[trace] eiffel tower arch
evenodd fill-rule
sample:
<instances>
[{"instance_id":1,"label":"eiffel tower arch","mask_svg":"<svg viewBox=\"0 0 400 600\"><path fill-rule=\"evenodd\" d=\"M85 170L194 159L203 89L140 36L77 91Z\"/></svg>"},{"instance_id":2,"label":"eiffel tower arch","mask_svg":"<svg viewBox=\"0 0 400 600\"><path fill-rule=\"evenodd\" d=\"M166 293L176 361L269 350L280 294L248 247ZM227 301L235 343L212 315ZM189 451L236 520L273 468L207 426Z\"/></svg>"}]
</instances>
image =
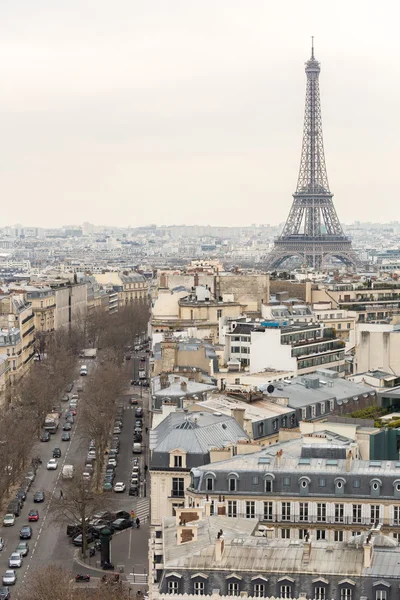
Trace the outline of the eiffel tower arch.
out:
<instances>
[{"instance_id":1,"label":"eiffel tower arch","mask_svg":"<svg viewBox=\"0 0 400 600\"><path fill-rule=\"evenodd\" d=\"M312 45L311 57L305 65L307 80L304 124L300 167L296 190L293 196L293 202L288 218L281 234L275 241L273 250L265 257L266 261L264 265L267 270L272 270L278 267L289 257L299 257L302 263L317 269L323 268L328 257L336 257L349 266L358 267L363 265L352 248L351 241L344 233L332 201L333 196L329 187L324 152L319 84L320 64L314 57L314 46Z\"/></svg>"}]
</instances>

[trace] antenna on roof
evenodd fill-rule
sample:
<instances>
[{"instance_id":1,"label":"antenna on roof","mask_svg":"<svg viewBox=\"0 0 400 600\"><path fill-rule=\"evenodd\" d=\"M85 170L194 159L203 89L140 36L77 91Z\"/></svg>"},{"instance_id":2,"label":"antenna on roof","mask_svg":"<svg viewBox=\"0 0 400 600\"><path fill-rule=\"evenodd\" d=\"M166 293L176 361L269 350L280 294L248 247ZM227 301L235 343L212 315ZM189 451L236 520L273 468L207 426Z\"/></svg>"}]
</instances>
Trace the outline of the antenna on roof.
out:
<instances>
[{"instance_id":1,"label":"antenna on roof","mask_svg":"<svg viewBox=\"0 0 400 600\"><path fill-rule=\"evenodd\" d=\"M311 59L314 60L314 36L311 36L312 42L312 50Z\"/></svg>"}]
</instances>

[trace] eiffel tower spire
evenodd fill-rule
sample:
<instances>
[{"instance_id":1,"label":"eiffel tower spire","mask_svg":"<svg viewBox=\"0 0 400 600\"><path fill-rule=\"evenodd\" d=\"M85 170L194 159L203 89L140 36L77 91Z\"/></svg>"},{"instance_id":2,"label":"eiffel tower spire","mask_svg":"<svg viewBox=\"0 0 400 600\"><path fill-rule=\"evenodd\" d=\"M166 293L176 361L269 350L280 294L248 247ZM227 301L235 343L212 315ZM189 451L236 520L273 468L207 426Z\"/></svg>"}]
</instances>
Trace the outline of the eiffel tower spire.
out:
<instances>
[{"instance_id":1,"label":"eiffel tower spire","mask_svg":"<svg viewBox=\"0 0 400 600\"><path fill-rule=\"evenodd\" d=\"M322 267L328 255L337 257L346 264L359 265L358 259L351 249L351 242L344 234L332 201L333 195L330 191L325 161L319 85L320 64L314 57L314 38L312 38L311 58L306 62L305 69L307 80L303 135L300 165L296 190L293 196L293 203L281 236L275 241L274 248L267 258L267 269L274 269L291 256L298 256L304 264L317 268Z\"/></svg>"}]
</instances>

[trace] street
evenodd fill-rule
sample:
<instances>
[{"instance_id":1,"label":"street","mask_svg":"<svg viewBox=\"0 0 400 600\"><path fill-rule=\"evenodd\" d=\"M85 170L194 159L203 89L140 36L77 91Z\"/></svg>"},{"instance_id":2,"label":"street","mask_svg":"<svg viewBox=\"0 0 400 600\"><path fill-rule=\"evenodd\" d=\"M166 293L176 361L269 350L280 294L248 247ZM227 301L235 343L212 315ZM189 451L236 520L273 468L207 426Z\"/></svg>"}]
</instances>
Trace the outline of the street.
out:
<instances>
[{"instance_id":1,"label":"street","mask_svg":"<svg viewBox=\"0 0 400 600\"><path fill-rule=\"evenodd\" d=\"M77 411L69 442L61 441L64 416L61 417L59 430L51 436L50 442L36 442L32 456L39 456L42 462L37 471L35 479L27 495L19 517L16 517L14 526L8 527L0 526L0 535L4 540L4 547L0 554L0 571L1 577L8 568L8 559L19 543L19 532L22 527L29 524L32 528L32 539L28 540L29 551L17 573L16 591L21 585L29 583L29 575L32 571L51 564L56 564L74 573L82 571L82 566L73 561L79 557L79 551L71 543L71 539L66 534L66 523L56 522L52 517L50 508L53 497L58 493L63 464L82 465L87 453L87 440L83 440L80 434L79 415L79 408L84 400L84 392L79 398ZM141 522L141 527L117 533L113 536L112 547L112 560L115 565L124 565L125 573L139 572L145 574L147 566L147 551L149 532L149 502L144 476L148 444L146 432L148 412L144 409L143 430L143 453L138 456L140 460L140 497L128 496L133 455L132 450L133 431L135 422L135 406L130 404L129 397L137 397L139 404L147 409L148 397L147 388L142 390L142 398L140 389L128 386L122 397L116 400L124 405L123 429L120 435L120 447L115 482L124 482L127 487L124 493L108 492L110 511L124 510L129 511L133 510ZM61 448L62 455L58 462L57 470L47 470L46 465L52 454L55 447ZM44 491L46 496L44 503L33 503L33 494L39 490ZM28 523L28 514L31 509L37 509L39 513L39 522ZM90 559L90 566L99 567L99 553ZM135 361L126 361L125 368L130 374ZM71 394L76 391L76 383L85 379L78 378ZM64 411L69 406L66 402L61 404ZM89 363L89 371L93 369L94 363ZM93 576L101 575L93 572Z\"/></svg>"}]
</instances>

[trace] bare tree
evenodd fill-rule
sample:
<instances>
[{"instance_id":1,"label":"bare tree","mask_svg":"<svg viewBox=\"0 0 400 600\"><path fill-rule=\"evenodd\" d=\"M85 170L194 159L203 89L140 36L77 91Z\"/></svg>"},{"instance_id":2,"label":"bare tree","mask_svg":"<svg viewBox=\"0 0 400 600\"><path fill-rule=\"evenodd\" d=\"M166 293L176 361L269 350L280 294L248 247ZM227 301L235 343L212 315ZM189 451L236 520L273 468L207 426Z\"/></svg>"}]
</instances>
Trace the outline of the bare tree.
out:
<instances>
[{"instance_id":1,"label":"bare tree","mask_svg":"<svg viewBox=\"0 0 400 600\"><path fill-rule=\"evenodd\" d=\"M84 433L84 437L94 441L96 450L95 473L95 485L97 490L100 491L101 479L101 475L104 467L106 452L116 410L116 404L119 396L123 388L124 380L122 368L112 363L98 367L87 383L85 390L85 401L82 408L81 419L82 429Z\"/></svg>"},{"instance_id":2,"label":"bare tree","mask_svg":"<svg viewBox=\"0 0 400 600\"><path fill-rule=\"evenodd\" d=\"M69 573L61 567L53 564L51 564L38 570L34 570L30 575L29 584L23 585L18 594L19 600L70 600L74 597L73 588L71 584L71 573Z\"/></svg>"},{"instance_id":3,"label":"bare tree","mask_svg":"<svg viewBox=\"0 0 400 600\"><path fill-rule=\"evenodd\" d=\"M129 586L123 586L122 583L114 585L106 585L100 581L95 588L91 586L89 590L81 588L81 595L70 572L57 565L51 564L40 569L32 571L29 580L29 584L24 585L18 592L18 598L21 600L72 600L76 598L84 598L88 597L92 600L126 600L130 597Z\"/></svg>"},{"instance_id":4,"label":"bare tree","mask_svg":"<svg viewBox=\"0 0 400 600\"><path fill-rule=\"evenodd\" d=\"M50 510L54 519L58 521L79 523L82 531L82 555L86 558L87 544L87 522L95 514L100 511L104 511L107 507L107 498L104 494L94 491L90 481L85 480L82 475L84 470L78 468L71 479L61 479L59 494L55 494L52 501Z\"/></svg>"}]
</instances>

